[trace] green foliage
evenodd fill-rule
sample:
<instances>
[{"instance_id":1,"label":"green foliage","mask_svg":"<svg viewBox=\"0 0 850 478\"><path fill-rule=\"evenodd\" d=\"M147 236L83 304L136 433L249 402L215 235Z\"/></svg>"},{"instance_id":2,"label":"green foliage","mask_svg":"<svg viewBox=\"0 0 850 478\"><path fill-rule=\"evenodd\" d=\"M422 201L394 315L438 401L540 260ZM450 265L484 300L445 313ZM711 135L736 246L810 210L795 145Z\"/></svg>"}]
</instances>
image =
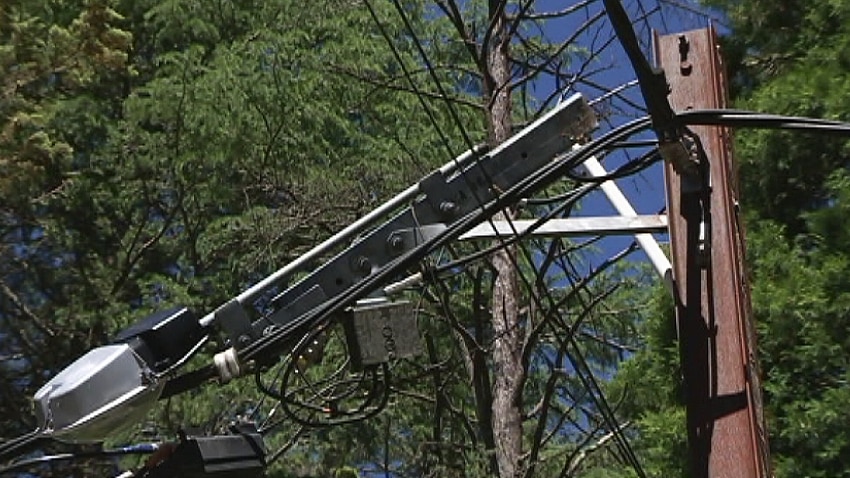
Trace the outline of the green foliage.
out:
<instances>
[{"instance_id":1,"label":"green foliage","mask_svg":"<svg viewBox=\"0 0 850 478\"><path fill-rule=\"evenodd\" d=\"M759 334L759 348L763 371L770 442L777 476L849 476L840 458L850 447L839 403L848 396L847 361L848 350L846 318L850 245L844 232L848 217L848 142L838 139L773 132L742 132L738 137L743 206L748 212L749 259L753 274L753 306ZM741 2L732 9L736 41L746 44L750 55L745 63L751 87L739 105L760 111L846 120L850 117L850 103L842 92L850 85L847 71L850 9L846 2L820 1L812 2Z\"/></svg>"},{"instance_id":2,"label":"green foliage","mask_svg":"<svg viewBox=\"0 0 850 478\"><path fill-rule=\"evenodd\" d=\"M0 429L4 435L31 429L24 397L83 351L107 341L116 331L151 312L179 304L206 313L465 148L485 136L481 70L455 28L424 1L402 2L450 97L442 98L391 4L376 1L377 13L401 59L389 48L361 2L346 0L297 1L293 0L212 2L203 0L81 1L4 2L0 27L0 238L0 355L22 354L28 359L0 363ZM393 397L384 413L370 421L308 432L285 420L269 438L270 449L287 446L287 453L272 466L271 476L353 476L361 467L409 476L491 476L494 471L491 381L499 369L490 356L494 340L488 302L494 276L486 264L477 263L426 295L419 322L430 348L427 360L394 363ZM569 346L589 357L588 369L605 378L640 345L636 332L645 300L646 276L640 271L605 271L579 287L586 264L568 259L574 250L568 242L542 241L519 259L521 272L534 279L523 297L523 321L529 333L522 398L524 449L537 449L536 474L545 476L567 470L587 476L626 476L609 447L606 426L584 384L564 366ZM670 425L682 416L679 409L654 405L677 395L669 331L660 316L645 323L663 355L639 355L619 383L603 384L610 397L626 397L615 418L634 415L628 433L647 437L644 454L661 476L674 467L679 437ZM203 388L166 401L142 425L112 440L119 444L152 437L170 439L178 427L218 434L235 422L273 415L248 380ZM546 43L535 26L519 28L532 38L514 45L521 75L564 68L578 56L590 60L596 53ZM462 28L481 41L485 3L471 1ZM536 103L526 96L514 100L525 122ZM560 302L548 312L529 299L532 292ZM584 308L617 288L622 291L601 310ZM581 346L564 343L578 319ZM536 86L529 75L519 86L523 95L533 94ZM554 254L543 272L535 270L537 256ZM445 100L451 100L461 124L450 117ZM211 357L199 356L189 368L208 363ZM424 91L422 106L412 90Z\"/></svg>"},{"instance_id":3,"label":"green foliage","mask_svg":"<svg viewBox=\"0 0 850 478\"><path fill-rule=\"evenodd\" d=\"M92 1L81 4L18 2L4 2L0 11L0 156L0 282L4 333L10 333L14 339L3 346L2 354L42 355L29 362L0 371L10 383L25 383L29 393L36 383L25 378L34 376L36 370L49 370L103 338L104 330L100 321L85 319L115 311L95 306L90 300L99 286L79 280L69 281L69 276L93 279L62 267L74 254L62 245L74 232L61 229L51 211L63 193L79 184L81 173L79 163L86 153L75 141L87 136L89 125L105 122L104 110L96 108L78 115L77 136L63 128L70 96L84 103L108 101L109 93L102 80L108 77L114 81L128 74L126 61L130 34L120 26L122 18L107 2ZM11 406L2 418L2 430L11 432L30 427L19 390L11 389L4 392L2 401ZM70 321L68 316L81 317L83 322ZM38 354L43 349L52 350L53 354ZM83 311L74 305L84 303Z\"/></svg>"},{"instance_id":4,"label":"green foliage","mask_svg":"<svg viewBox=\"0 0 850 478\"><path fill-rule=\"evenodd\" d=\"M3 381L0 415L3 438L32 428L26 397L80 352L107 341L117 331L149 313L179 303L205 313L351 221L465 147L455 128L444 146L398 70L397 60L375 30L369 14L356 2L333 0L305 4L294 1L219 3L177 0L166 2L4 2L0 27L0 229L0 356L27 356L27 361L0 362ZM260 400L241 383L207 388L169 401L146 423L114 441L136 440L143 431L169 439L177 427L192 427L207 433L218 432ZM284 466L318 476L372 459L386 434L376 422L300 439ZM478 122L476 102L469 100L458 107L463 122ZM398 42L403 62L416 66L410 42ZM436 121L446 121L443 102L434 102ZM426 30L435 37L443 26L436 22ZM408 443L407 457L423 453ZM397 19L386 27L398 36ZM432 80L419 73L420 88Z\"/></svg>"},{"instance_id":5,"label":"green foliage","mask_svg":"<svg viewBox=\"0 0 850 478\"><path fill-rule=\"evenodd\" d=\"M633 429L637 436L636 450L646 473L651 477L665 477L686 476L687 466L687 439L685 425L685 414L680 367L680 358L672 299L669 293L661 287L655 287L637 334L646 339L640 350L620 367L616 378L612 385L612 394L624 394L622 415L634 421Z\"/></svg>"},{"instance_id":6,"label":"green foliage","mask_svg":"<svg viewBox=\"0 0 850 478\"><path fill-rule=\"evenodd\" d=\"M832 247L814 240L801 240L799 244L789 245L785 242L783 228L762 220L749 234L753 260L754 279L753 302L759 333L759 340L772 448L778 476L847 476L839 455L846 454L849 445L843 419L837 407L839 398L847 396L847 351L850 346L846 339L848 331L845 319L848 302L847 285L848 260L846 249ZM823 215L835 217L836 210L825 209L812 214L820 219Z\"/></svg>"}]
</instances>

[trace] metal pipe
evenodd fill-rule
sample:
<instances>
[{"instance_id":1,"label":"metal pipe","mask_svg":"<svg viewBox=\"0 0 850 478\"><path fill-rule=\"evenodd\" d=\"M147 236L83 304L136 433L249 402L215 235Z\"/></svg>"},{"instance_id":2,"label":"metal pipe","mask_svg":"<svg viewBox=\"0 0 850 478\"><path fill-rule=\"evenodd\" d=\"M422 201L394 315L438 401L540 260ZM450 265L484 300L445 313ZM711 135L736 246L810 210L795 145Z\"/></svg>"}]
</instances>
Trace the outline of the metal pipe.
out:
<instances>
[{"instance_id":1,"label":"metal pipe","mask_svg":"<svg viewBox=\"0 0 850 478\"><path fill-rule=\"evenodd\" d=\"M662 279L666 288L671 292L673 291L672 274L672 265L651 233L639 233L634 235L635 239L647 255L654 268ZM638 217L637 213L628 200L613 180L609 180L600 184L600 188L620 215L628 217ZM592 156L584 161L583 166L593 178L606 176L607 172L596 157Z\"/></svg>"}]
</instances>

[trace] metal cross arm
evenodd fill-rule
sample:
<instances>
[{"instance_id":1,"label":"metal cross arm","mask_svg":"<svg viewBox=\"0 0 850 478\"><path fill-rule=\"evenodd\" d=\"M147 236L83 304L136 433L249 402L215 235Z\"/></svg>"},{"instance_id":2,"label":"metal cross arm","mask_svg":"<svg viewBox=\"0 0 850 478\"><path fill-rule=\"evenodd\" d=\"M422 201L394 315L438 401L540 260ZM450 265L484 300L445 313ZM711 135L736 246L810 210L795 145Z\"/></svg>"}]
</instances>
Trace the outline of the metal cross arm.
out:
<instances>
[{"instance_id":1,"label":"metal cross arm","mask_svg":"<svg viewBox=\"0 0 850 478\"><path fill-rule=\"evenodd\" d=\"M454 161L428 175L411 189L407 206L295 284L273 298L273 312L250 323L244 302L236 299L215 312L212 321L219 323L228 333L233 347L238 351L277 327L285 327L304 314L356 285L374 273L389 266L396 259L492 200L552 160L557 154L569 149L571 139L585 134L596 125L595 115L577 94L558 108L554 109L490 152L457 167ZM270 282L247 297L263 296L278 285ZM287 274L280 274L278 281L287 279Z\"/></svg>"},{"instance_id":2,"label":"metal cross arm","mask_svg":"<svg viewBox=\"0 0 850 478\"><path fill-rule=\"evenodd\" d=\"M43 386L35 395L38 425L33 437L59 438L68 441L98 441L120 424L129 425L159 398L198 386L217 374L224 380L241 374L246 368L244 361L270 361L286 351L297 338L321 324L329 315L390 284L439 246L484 221L517 195L551 183L557 176L551 163L559 154L569 150L576 138L588 134L596 125L595 115L580 95L575 95L489 152L478 147L458 157L320 245L198 321L185 307L154 315L119 334L114 343L90 351ZM216 356L217 364L177 376L177 370L206 343L215 326L224 330L230 348ZM294 273L306 271L309 265L339 249L343 249L288 288L284 286ZM261 316L254 309L254 301L277 294ZM0 446L0 456L12 450Z\"/></svg>"}]
</instances>

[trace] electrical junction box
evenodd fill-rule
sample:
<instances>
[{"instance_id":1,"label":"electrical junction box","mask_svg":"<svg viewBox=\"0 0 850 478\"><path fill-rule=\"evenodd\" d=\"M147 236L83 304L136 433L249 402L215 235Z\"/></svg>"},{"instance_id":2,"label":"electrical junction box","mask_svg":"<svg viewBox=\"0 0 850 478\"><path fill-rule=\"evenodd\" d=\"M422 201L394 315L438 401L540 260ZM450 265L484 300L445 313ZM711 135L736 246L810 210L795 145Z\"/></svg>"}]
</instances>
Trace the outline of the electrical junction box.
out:
<instances>
[{"instance_id":1,"label":"electrical junction box","mask_svg":"<svg viewBox=\"0 0 850 478\"><path fill-rule=\"evenodd\" d=\"M350 312L343 322L353 367L358 370L366 366L376 365L400 358L406 358L421 355L423 351L413 305L406 301L393 302L385 299L360 301Z\"/></svg>"}]
</instances>

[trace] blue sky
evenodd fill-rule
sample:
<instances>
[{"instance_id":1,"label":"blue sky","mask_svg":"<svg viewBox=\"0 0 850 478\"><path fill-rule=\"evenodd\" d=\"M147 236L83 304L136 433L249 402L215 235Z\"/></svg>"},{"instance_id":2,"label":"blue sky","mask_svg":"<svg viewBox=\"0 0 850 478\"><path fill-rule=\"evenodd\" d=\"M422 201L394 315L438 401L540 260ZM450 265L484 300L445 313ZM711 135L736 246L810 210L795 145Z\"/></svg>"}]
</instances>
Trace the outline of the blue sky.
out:
<instances>
[{"instance_id":1,"label":"blue sky","mask_svg":"<svg viewBox=\"0 0 850 478\"><path fill-rule=\"evenodd\" d=\"M625 0L624 5L633 20L645 15L646 19L636 24L636 33L646 55L650 54L653 29L662 35L677 33L693 29L706 27L711 21L722 33L726 30L718 13L712 12L706 15L697 14L696 9L705 10L695 5L696 1L684 0L669 2L650 0L633 1ZM659 163L641 173L617 181L618 185L639 214L653 214L661 212L665 207L665 192L662 165ZM598 70L590 77L596 84L611 88L626 84L635 79L634 71L618 41L613 41L604 48L588 70ZM590 2L587 7L560 20L548 22L544 32L553 42L561 41L567 38L589 18L604 8L601 1ZM576 215L601 216L617 214L601 191L597 190L585 199ZM577 39L577 45L603 45L613 34L606 16L596 24L600 26L589 29ZM600 260L623 249L633 240L630 236L606 237L600 243ZM540 0L535 8L539 11L554 11L576 3L553 0ZM630 110L624 115L616 115L611 118L611 126L619 126L628 121L628 114L641 114L620 101L614 100L612 105ZM615 152L604 159L604 164L609 171L625 162L629 157L623 152ZM582 92L590 101L604 93L597 88L587 85L577 85L574 91ZM637 104L644 104L638 88L632 87L624 90L622 94ZM544 95L556 85L551 78L541 79L537 89ZM611 127L603 123L595 136ZM647 132L640 138L653 140L653 133ZM645 255L640 250L631 257L644 259ZM640 150L632 150L631 158L640 154ZM666 241L666 235L659 235L658 240ZM683 8L675 5L683 5L689 8Z\"/></svg>"}]
</instances>

